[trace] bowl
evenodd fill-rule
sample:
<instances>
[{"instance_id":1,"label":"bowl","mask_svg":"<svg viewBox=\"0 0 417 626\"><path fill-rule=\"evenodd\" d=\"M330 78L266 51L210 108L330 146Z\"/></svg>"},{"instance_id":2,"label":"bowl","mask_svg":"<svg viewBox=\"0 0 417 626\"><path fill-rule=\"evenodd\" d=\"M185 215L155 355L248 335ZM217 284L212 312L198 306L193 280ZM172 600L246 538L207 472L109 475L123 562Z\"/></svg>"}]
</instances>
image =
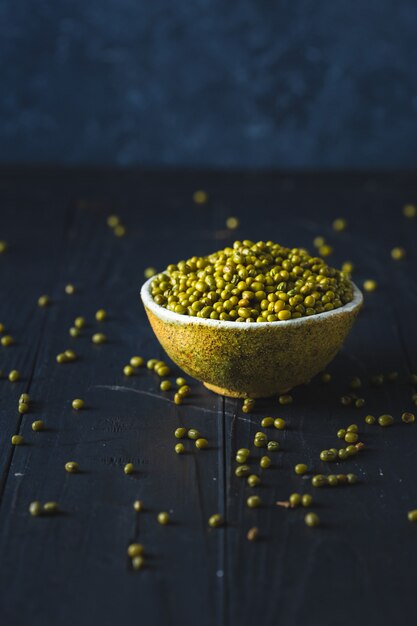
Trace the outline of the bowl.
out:
<instances>
[{"instance_id":1,"label":"bowl","mask_svg":"<svg viewBox=\"0 0 417 626\"><path fill-rule=\"evenodd\" d=\"M256 398L285 393L298 385L309 382L311 378L323 370L339 351L354 322L363 302L362 292L353 284L353 300L338 309L310 316L285 321L267 322L237 322L207 319L175 313L155 303L150 292L152 277L141 287L141 298L154 333L169 357L189 375L201 381L211 391L229 397L247 397Z\"/></svg>"}]
</instances>

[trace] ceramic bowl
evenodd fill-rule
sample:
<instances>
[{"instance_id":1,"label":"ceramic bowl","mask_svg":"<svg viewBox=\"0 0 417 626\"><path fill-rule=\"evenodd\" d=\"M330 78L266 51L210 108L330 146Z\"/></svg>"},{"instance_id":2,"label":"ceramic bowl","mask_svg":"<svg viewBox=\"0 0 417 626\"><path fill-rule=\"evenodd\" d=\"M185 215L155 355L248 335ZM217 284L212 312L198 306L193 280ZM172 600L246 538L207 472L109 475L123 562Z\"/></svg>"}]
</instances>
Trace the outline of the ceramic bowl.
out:
<instances>
[{"instance_id":1,"label":"ceramic bowl","mask_svg":"<svg viewBox=\"0 0 417 626\"><path fill-rule=\"evenodd\" d=\"M207 388L221 395L232 397L264 397L287 392L294 387L307 382L326 367L340 349L354 322L363 302L362 292L353 283L353 298L351 302L335 310L293 320L261 323L239 322L206 319L174 313L155 303L150 292L151 278L141 287L141 298L154 333L167 354L184 372L203 382Z\"/></svg>"}]
</instances>

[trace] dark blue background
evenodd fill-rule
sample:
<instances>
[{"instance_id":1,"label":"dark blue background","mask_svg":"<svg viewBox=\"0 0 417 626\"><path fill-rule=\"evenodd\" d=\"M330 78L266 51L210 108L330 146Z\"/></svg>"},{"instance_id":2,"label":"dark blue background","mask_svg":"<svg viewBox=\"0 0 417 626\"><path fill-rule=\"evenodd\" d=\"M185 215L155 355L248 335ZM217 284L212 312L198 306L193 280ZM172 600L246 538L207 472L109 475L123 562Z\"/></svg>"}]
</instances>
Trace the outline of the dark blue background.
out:
<instances>
[{"instance_id":1,"label":"dark blue background","mask_svg":"<svg viewBox=\"0 0 417 626\"><path fill-rule=\"evenodd\" d=\"M271 1L265 0L5 0L0 5L1 94L0 101L0 158L2 162L37 162L215 166L342 167L417 166L417 3L413 0L396 1L308 0Z\"/></svg>"}]
</instances>

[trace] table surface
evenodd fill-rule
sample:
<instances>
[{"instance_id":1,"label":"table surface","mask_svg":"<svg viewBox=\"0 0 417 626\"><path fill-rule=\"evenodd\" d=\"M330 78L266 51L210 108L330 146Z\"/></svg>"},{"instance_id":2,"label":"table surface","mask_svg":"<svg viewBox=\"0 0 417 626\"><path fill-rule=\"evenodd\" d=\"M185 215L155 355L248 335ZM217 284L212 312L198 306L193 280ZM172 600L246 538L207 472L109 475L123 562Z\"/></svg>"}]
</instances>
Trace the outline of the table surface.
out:
<instances>
[{"instance_id":1,"label":"table surface","mask_svg":"<svg viewBox=\"0 0 417 626\"><path fill-rule=\"evenodd\" d=\"M308 173L34 169L9 167L0 171L0 236L10 247L0 258L0 320L15 339L15 346L0 347L2 376L0 380L0 622L8 626L133 625L247 626L262 620L263 626L334 626L379 624L388 626L415 615L417 527L406 520L409 509L417 508L417 425L402 424L401 412L413 409L409 373L417 371L417 323L416 241L417 221L402 216L403 204L417 200L416 173ZM160 393L158 377L144 368L128 379L121 370L133 354L166 359L152 332L138 297L146 266L162 269L170 262L222 248L236 239L272 239L286 245L310 248L315 235L323 235L334 246L333 264L353 260L355 282L376 278L378 291L366 295L364 308L343 349L329 367L333 379L326 385L318 378L293 391L294 403L281 407L276 398L258 401L252 414L242 413L241 401L213 395L194 380L191 394L180 407L172 402L173 393ZM250 511L244 502L252 490L235 475L234 450L251 442L264 415L284 416L289 428L270 435L282 443L271 468L262 472L262 507ZM313 489L309 478L294 475L293 464L305 461L315 472L330 471L318 457L321 449L340 445L336 430L357 421L365 450L331 472L356 472L361 482L349 487ZM312 493L322 526L312 529L304 525L304 509L290 510L274 505L294 491ZM173 430L180 425L198 428L211 444L208 450L175 455ZM363 379L364 408L343 407L340 401L354 375ZM125 551L133 540L145 544L146 568L134 572ZM27 508L32 500L60 502L60 515L32 517ZM365 425L364 415L389 412L396 418L392 428ZM110 212L119 214L128 232L117 239L105 223ZM368 384L371 375L398 371L399 379L376 388ZM71 338L67 331L79 314L89 321L80 338ZM59 365L54 357L69 347L80 356L75 362ZM20 393L30 393L31 411L21 417L16 409ZM223 514L227 523L220 529L210 529L206 521L215 511ZM209 203L196 206L191 199L194 189L207 189ZM389 251L398 244L407 250L406 260L394 262ZM349 220L346 232L333 232L332 219L342 216ZM89 337L100 329L108 336L107 344L93 346ZM170 511L172 523L163 528L155 519L160 510ZM224 220L232 214L240 218L239 230L227 231ZM68 460L77 460L81 471L73 476L63 470ZM77 412L71 409L72 398L83 397L87 409ZM32 420L43 418L47 429L38 433L31 431ZM47 309L36 306L39 295L48 294L53 301ZM101 307L109 312L108 321L97 323L93 314ZM259 527L259 541L249 542L245 535L250 527ZM21 371L21 380L12 384L6 377L11 368ZM10 442L13 434L22 433L26 444L13 447ZM141 499L146 509L138 515L131 506L134 500ZM126 477L123 466L133 461L136 472ZM64 294L67 282L77 286L74 296Z\"/></svg>"}]
</instances>

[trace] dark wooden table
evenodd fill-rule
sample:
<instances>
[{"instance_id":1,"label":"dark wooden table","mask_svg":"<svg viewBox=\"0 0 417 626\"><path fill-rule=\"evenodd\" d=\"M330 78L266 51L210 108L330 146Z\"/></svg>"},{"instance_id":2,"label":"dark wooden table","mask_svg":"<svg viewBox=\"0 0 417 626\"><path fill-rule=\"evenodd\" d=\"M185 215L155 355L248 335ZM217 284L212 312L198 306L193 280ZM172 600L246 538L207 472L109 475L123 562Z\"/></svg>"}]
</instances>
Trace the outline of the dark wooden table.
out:
<instances>
[{"instance_id":1,"label":"dark wooden table","mask_svg":"<svg viewBox=\"0 0 417 626\"><path fill-rule=\"evenodd\" d=\"M417 425L402 424L401 411L413 410L408 374L417 371L417 305L416 252L417 220L403 218L402 205L417 200L416 173L227 173L3 168L0 173L0 236L10 247L0 258L0 320L17 341L13 347L0 347L0 447L1 504L0 513L0 623L5 626L134 626L250 626L331 626L412 623L416 616L417 527L407 520L407 511L417 507ZM164 356L148 324L138 295L147 265L162 269L170 262L222 248L237 238L267 239L311 249L314 236L323 235L335 247L331 262L338 266L346 260L354 261L356 283L375 277L380 287L367 296L364 308L343 350L331 365L332 381L327 386L318 379L293 391L294 404L281 407L275 398L258 402L252 414L243 414L240 401L214 396L194 380L191 395L179 408L172 401L172 393L159 392L159 379L145 368L129 379L121 371L133 354L160 358ZM263 415L284 416L289 429L274 433L283 446L270 469L262 472L262 508L250 511L244 503L251 490L235 474L234 450L250 443ZM328 471L317 457L321 449L340 445L336 430L357 421L366 449L334 472L354 471L361 483L347 488L312 489L309 478L295 477L293 464L304 461L316 471ZM287 510L274 505L294 491L312 492L323 525L311 530L303 522L305 510ZM180 425L197 427L210 441L210 449L175 455L173 430ZM358 394L367 401L361 410L339 404L352 376L360 376L364 385ZM58 500L62 512L55 516L31 517L27 507L32 500ZM134 572L125 551L132 540L146 546L147 566ZM365 414L393 413L396 423L390 428L364 425ZM109 213L119 213L127 230L125 238L116 238L105 223ZM369 384L371 375L398 371L399 379L375 389ZM84 315L89 323L79 338L72 339L67 331L78 315ZM57 365L55 354L72 347L80 357L73 363ZM22 391L31 395L31 412L19 417L16 404ZM207 518L216 511L224 514L227 523L223 529L208 529ZM210 202L199 206L191 201L194 189L207 189ZM402 262L391 261L390 249L401 244L408 254ZM164 528L155 521L159 510L171 511L172 524ZM334 233L331 220L343 216L349 221L346 232ZM106 345L93 345L89 337L100 329L109 337ZM225 218L238 215L241 228L233 232L225 230ZM76 459L82 471L74 475L64 472L64 463ZM72 398L83 397L88 408L78 413L71 409ZM38 308L36 299L45 292L53 299L50 308ZM107 308L110 318L99 325L94 319L96 309ZM261 537L254 543L246 539L247 529L258 525ZM31 432L32 420L43 418L47 428L41 433ZM20 382L8 382L7 373L16 368L23 374ZM143 500L146 510L138 515L131 506L135 499ZM26 445L12 447L11 436L22 433ZM66 283L74 283L77 292L70 297L63 292ZM123 465L133 461L135 474L124 476Z\"/></svg>"}]
</instances>

